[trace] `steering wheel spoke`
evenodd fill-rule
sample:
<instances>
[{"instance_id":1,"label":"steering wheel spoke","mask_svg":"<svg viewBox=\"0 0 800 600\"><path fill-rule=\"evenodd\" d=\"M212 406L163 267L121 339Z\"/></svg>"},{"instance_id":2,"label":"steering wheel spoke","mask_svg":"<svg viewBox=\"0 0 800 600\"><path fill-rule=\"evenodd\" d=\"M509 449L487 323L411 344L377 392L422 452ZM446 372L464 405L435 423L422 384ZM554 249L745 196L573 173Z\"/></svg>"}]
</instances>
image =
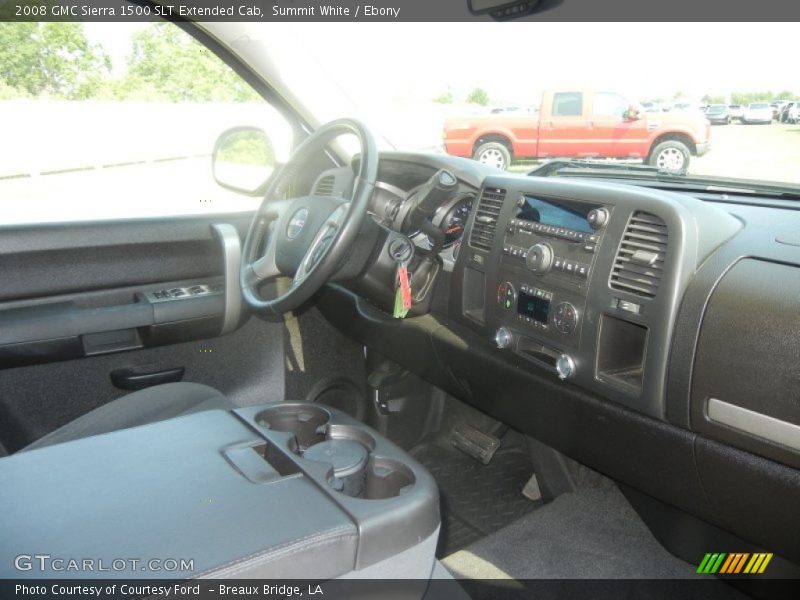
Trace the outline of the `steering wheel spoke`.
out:
<instances>
[{"instance_id":1,"label":"steering wheel spoke","mask_svg":"<svg viewBox=\"0 0 800 600\"><path fill-rule=\"evenodd\" d=\"M282 274L276 263L277 235L277 226L281 221L284 215L291 205L291 201L285 200L273 201L262 213L260 221L257 225L256 230L264 241L264 246L259 258L250 257L250 276L254 284L259 284L276 278ZM258 248L260 243L253 248Z\"/></svg>"},{"instance_id":2,"label":"steering wheel spoke","mask_svg":"<svg viewBox=\"0 0 800 600\"><path fill-rule=\"evenodd\" d=\"M330 249L343 222L346 217L350 207L350 203L348 202L341 205L331 213L320 228L312 241L303 257L293 278L292 286L300 285L306 278L309 274L322 260Z\"/></svg>"}]
</instances>

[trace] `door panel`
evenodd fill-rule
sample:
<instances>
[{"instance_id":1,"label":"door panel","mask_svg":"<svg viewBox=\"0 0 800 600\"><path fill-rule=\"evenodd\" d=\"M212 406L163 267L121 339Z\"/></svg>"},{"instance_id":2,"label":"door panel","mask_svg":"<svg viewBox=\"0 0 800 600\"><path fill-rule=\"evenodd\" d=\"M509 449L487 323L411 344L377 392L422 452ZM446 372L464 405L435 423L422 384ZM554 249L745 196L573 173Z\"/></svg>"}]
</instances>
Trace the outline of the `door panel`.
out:
<instances>
[{"instance_id":1,"label":"door panel","mask_svg":"<svg viewBox=\"0 0 800 600\"><path fill-rule=\"evenodd\" d=\"M252 217L250 213L235 214L157 219L131 220L77 224L6 227L0 229L0 270L4 283L0 288L0 301L20 300L151 283L221 275L222 259L219 245L211 235L212 223L232 223L243 237Z\"/></svg>"},{"instance_id":2,"label":"door panel","mask_svg":"<svg viewBox=\"0 0 800 600\"><path fill-rule=\"evenodd\" d=\"M8 452L13 452L49 432L103 404L129 392L113 387L110 376L111 372L122 368L155 369L185 367L184 380L214 386L238 404L250 404L283 399L283 344L284 328L282 323L268 323L252 317L238 330L225 336L133 351L10 369L0 371L0 439Z\"/></svg>"},{"instance_id":3,"label":"door panel","mask_svg":"<svg viewBox=\"0 0 800 600\"><path fill-rule=\"evenodd\" d=\"M616 116L602 115L593 118L591 124L592 130L591 141L588 147L594 155L601 157L642 157L646 154L647 142L649 134L646 128L646 123L645 119L635 120L626 120Z\"/></svg>"},{"instance_id":4,"label":"door panel","mask_svg":"<svg viewBox=\"0 0 800 600\"><path fill-rule=\"evenodd\" d=\"M152 306L143 292L199 282L223 282L223 254L211 231L212 223L229 222L244 236L251 214L218 216L50 226L3 228L0 235L0 340L35 338L33 323L43 331L65 331L70 335L54 340L72 351L46 355L38 344L21 364L18 349L0 344L0 454L14 452L56 428L128 392L113 386L111 373L125 369L141 373L184 368L183 381L202 383L218 389L239 406L279 400L324 398L325 402L362 403L365 397L363 349L330 326L311 305L277 323L245 316L236 331L219 337L222 326L222 303L205 316L175 314ZM128 339L122 333L130 333L139 344L107 348L101 346L110 339ZM99 335L100 354L94 354L86 339L97 341ZM140 318L158 320L152 325L139 323Z\"/></svg>"},{"instance_id":5,"label":"door panel","mask_svg":"<svg viewBox=\"0 0 800 600\"><path fill-rule=\"evenodd\" d=\"M252 215L242 214L211 217L5 228L0 236L0 276L4 282L0 292L0 442L11 452L98 406L126 393L112 385L110 373L117 370L152 371L185 368L183 380L208 384L244 402L283 399L283 326L252 319L229 336L216 337L221 330L225 296L221 293L161 304L150 301L149 292L197 283L222 284L223 266L222 247L212 234L211 225L216 222L231 222L242 235Z\"/></svg>"},{"instance_id":6,"label":"door panel","mask_svg":"<svg viewBox=\"0 0 800 600\"><path fill-rule=\"evenodd\" d=\"M588 134L584 93L580 92L558 92L553 95L551 107L544 107L543 113L540 117L540 122L538 155L542 157L555 156L578 156L582 155L581 149L585 143Z\"/></svg>"},{"instance_id":7,"label":"door panel","mask_svg":"<svg viewBox=\"0 0 800 600\"><path fill-rule=\"evenodd\" d=\"M221 332L227 307L236 305L238 318L238 289L234 289L236 302L227 296L224 281L225 259L221 244L212 233L212 222L196 218L159 221L136 221L53 227L31 227L5 230L0 272L7 283L2 292L10 301L0 301L0 368L75 358L214 336ZM248 215L239 215L230 230L234 237L246 227ZM233 267L232 280L238 283L238 263Z\"/></svg>"}]
</instances>

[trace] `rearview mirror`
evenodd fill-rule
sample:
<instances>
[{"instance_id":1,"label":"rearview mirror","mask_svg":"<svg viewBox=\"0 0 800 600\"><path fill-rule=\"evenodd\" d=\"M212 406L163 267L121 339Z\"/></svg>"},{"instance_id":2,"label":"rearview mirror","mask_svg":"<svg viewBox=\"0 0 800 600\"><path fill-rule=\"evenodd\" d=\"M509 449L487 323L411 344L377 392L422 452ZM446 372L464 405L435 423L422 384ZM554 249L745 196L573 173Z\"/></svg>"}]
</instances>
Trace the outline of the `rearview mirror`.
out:
<instances>
[{"instance_id":1,"label":"rearview mirror","mask_svg":"<svg viewBox=\"0 0 800 600\"><path fill-rule=\"evenodd\" d=\"M217 140L212 157L212 169L214 178L219 185L237 192L250 195L256 195L262 192L277 163L272 143L264 131L254 127L237 127L224 131Z\"/></svg>"},{"instance_id":2,"label":"rearview mirror","mask_svg":"<svg viewBox=\"0 0 800 600\"><path fill-rule=\"evenodd\" d=\"M467 0L469 10L474 14L482 14L491 13L493 17L503 20L521 17L530 14L535 9L540 0Z\"/></svg>"}]
</instances>

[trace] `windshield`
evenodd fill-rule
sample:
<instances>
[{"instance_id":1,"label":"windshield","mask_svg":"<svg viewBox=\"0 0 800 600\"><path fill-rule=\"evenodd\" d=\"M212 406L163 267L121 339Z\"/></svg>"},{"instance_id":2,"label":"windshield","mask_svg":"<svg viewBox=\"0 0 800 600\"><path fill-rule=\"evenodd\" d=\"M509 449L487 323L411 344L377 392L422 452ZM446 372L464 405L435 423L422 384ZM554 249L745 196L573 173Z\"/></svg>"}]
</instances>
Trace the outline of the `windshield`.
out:
<instances>
[{"instance_id":1,"label":"windshield","mask_svg":"<svg viewBox=\"0 0 800 600\"><path fill-rule=\"evenodd\" d=\"M668 138L672 131L691 131L689 174L744 178L775 182L800 183L800 134L796 125L776 122L772 127L743 127L737 117L728 124L710 126L699 106L711 105L706 115L727 111L726 105L765 109L775 97L796 98L800 85L791 70L737 50L736 35L709 30L701 24L681 24L685 35L710 40L720 52L735 51L740 59L708 69L689 46L674 49L683 67L679 70L662 69L657 77L642 77L653 68L651 56L629 52L631 47L647 47L655 35L671 36L672 25L653 23L645 30L625 24L607 24L603 34L602 60L586 60L597 55L598 30L592 23L494 23L374 24L369 27L347 26L332 28L310 26L278 28L262 25L252 27L278 57L282 77L320 121L353 113L377 128L391 145L400 150L443 152L473 158L483 144L493 142L507 148L510 162L500 167L525 174L551 156L639 162L655 149L643 143L627 155L620 138L648 138L648 128ZM571 134L577 142L558 145L536 126L551 117L578 128ZM791 24L770 25L769 37L790 48L794 35ZM502 60L496 53L477 51L477 40L503 40ZM540 48L558 48L558 53L545 59L531 49L531 39ZM751 35L745 23L729 26L743 36ZM587 128L593 116L605 123L602 130ZM516 133L517 140L498 135L501 129ZM334 88L345 101L334 105ZM534 110L507 110L531 105Z\"/></svg>"},{"instance_id":2,"label":"windshield","mask_svg":"<svg viewBox=\"0 0 800 600\"><path fill-rule=\"evenodd\" d=\"M771 110L768 103L797 97L800 87L795 72L776 61L763 61L760 54L741 52L737 41L753 34L746 22L711 31L702 23L682 23L682 38L707 40L719 53L734 52L738 60L720 63L711 71L690 45L673 45L671 59L682 69L660 69L655 77L652 53L630 51L673 36L674 24L653 22L644 28L625 23L604 24L602 34L595 23L337 23L252 23L215 24L231 41L232 50L252 67L313 126L341 117L358 117L374 130L382 149L443 153L476 160L513 172L525 173L554 158L586 159L648 165L695 176L733 177L800 184L800 131L794 117L771 123L762 115L748 122L746 113L710 120L705 117L726 111L725 105ZM26 198L23 178L33 173L78 173L58 177L80 182L97 163L126 173L171 164L197 164L192 179L211 189L206 162L216 137L225 126L266 124L281 157L290 134L277 135L276 117L265 102L197 43L193 45L148 23L52 23L48 45L79 39L82 50L34 47L44 57L64 57L59 81L40 81L47 71L20 63L19 43L0 48L0 99L9 114L28 115L10 124L22 145L8 145L0 178ZM782 54L794 43L793 23L764 26ZM179 184L176 179L132 176L138 182L153 182L153 210L159 209L156 191ZM21 24L9 24L7 33L36 46L38 38ZM224 200L208 194L209 202L193 203L189 210L213 211ZM20 67L17 79L6 78L3 63ZM36 124L32 119L43 113L58 121ZM480 50L494 40L503 52ZM137 121L120 115L149 115Z\"/></svg>"}]
</instances>

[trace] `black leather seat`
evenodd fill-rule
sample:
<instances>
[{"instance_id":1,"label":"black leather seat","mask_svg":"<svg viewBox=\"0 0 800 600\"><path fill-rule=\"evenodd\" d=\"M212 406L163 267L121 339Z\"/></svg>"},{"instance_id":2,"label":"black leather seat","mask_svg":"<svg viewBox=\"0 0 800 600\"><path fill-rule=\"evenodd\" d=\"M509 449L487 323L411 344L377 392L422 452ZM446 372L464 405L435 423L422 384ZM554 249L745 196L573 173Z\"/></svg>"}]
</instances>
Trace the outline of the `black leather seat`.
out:
<instances>
[{"instance_id":1,"label":"black leather seat","mask_svg":"<svg viewBox=\"0 0 800 600\"><path fill-rule=\"evenodd\" d=\"M99 407L46 435L23 449L30 450L77 439L128 428L202 411L217 409L229 410L237 407L218 391L208 386L195 383L181 382L158 385L128 394Z\"/></svg>"}]
</instances>

